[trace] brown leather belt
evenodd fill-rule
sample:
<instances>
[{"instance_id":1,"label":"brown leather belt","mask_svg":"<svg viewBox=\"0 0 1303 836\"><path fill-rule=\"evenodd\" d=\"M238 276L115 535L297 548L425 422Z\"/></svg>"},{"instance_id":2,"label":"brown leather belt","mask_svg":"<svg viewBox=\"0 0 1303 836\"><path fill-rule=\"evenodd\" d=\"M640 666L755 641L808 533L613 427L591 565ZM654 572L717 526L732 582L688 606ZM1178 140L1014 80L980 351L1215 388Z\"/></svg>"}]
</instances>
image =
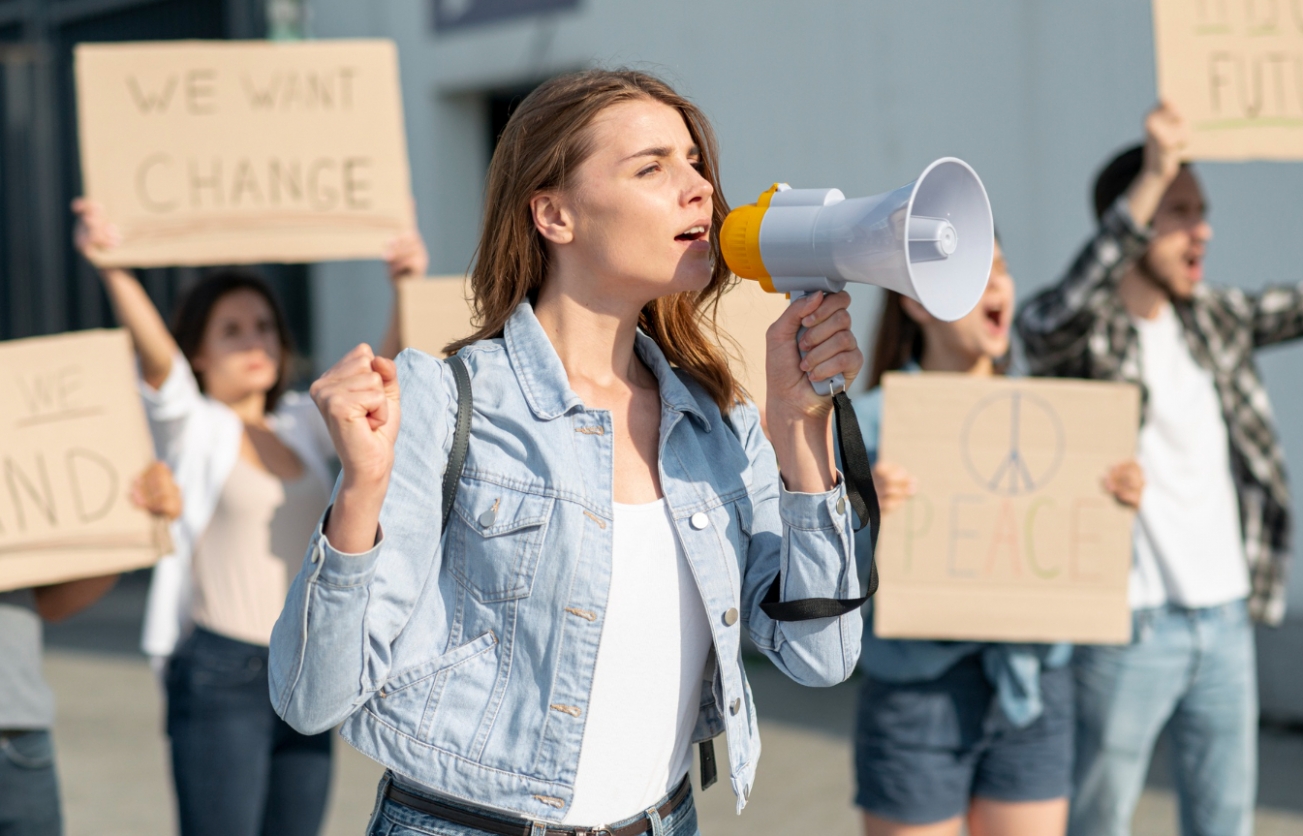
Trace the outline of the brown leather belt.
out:
<instances>
[{"instance_id":1,"label":"brown leather belt","mask_svg":"<svg viewBox=\"0 0 1303 836\"><path fill-rule=\"evenodd\" d=\"M407 792L390 783L385 792L386 798L409 808L464 826L503 836L532 836L532 824L523 820L519 823L507 821L497 817L443 804L437 801ZM641 836L652 831L650 820L645 816L636 821L618 828L602 827L595 828L548 825L543 836ZM690 779L686 777L665 802L657 810L658 816L663 819L672 814L689 796L691 789Z\"/></svg>"}]
</instances>

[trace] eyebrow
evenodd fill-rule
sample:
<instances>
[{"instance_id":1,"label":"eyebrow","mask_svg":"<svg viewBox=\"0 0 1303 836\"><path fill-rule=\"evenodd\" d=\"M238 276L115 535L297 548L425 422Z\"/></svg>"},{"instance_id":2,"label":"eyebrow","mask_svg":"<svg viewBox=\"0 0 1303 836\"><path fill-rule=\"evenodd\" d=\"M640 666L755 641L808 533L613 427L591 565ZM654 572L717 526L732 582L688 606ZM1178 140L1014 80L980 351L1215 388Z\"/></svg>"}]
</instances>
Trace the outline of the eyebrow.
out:
<instances>
[{"instance_id":1,"label":"eyebrow","mask_svg":"<svg viewBox=\"0 0 1303 836\"><path fill-rule=\"evenodd\" d=\"M622 161L626 161L642 157L667 157L672 155L674 149L664 146L657 146L644 149L628 156ZM688 156L700 156L700 148L696 145L691 145L688 150Z\"/></svg>"}]
</instances>

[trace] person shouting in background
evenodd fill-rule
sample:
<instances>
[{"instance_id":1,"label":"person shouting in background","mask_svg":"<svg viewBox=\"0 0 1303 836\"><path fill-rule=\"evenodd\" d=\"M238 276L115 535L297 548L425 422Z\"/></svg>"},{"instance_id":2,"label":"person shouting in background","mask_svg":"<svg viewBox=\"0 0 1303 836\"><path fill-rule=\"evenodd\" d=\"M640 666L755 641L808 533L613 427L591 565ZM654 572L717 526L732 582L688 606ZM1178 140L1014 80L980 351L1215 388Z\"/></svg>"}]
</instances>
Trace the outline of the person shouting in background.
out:
<instances>
[{"instance_id":1,"label":"person shouting in background","mask_svg":"<svg viewBox=\"0 0 1303 836\"><path fill-rule=\"evenodd\" d=\"M60 797L51 730L55 712L54 697L41 672L42 622L59 622L91 606L112 588L119 576L115 574L33 588L0 592L0 836L61 836L63 829ZM156 461L133 482L129 496L134 505L167 520L176 520L182 512L182 495L166 465Z\"/></svg>"},{"instance_id":2,"label":"person shouting in background","mask_svg":"<svg viewBox=\"0 0 1303 836\"><path fill-rule=\"evenodd\" d=\"M862 809L864 836L957 836L965 825L972 836L1053 836L1066 830L1072 769L1073 695L1070 645L885 640L874 637L870 622L864 636L860 667L866 676L860 697L855 739L856 805ZM870 458L876 459L882 403L881 378L888 371L963 373L983 378L1006 373L1015 293L1002 248L998 241L985 293L973 311L955 323L937 320L912 299L886 290L873 358L869 392L854 399ZM895 512L915 494L915 478L898 463L876 460L874 473L884 516ZM1135 461L1116 464L1104 477L1104 486L1119 502L1136 507L1143 487L1143 474ZM868 532L856 537L864 566L870 560Z\"/></svg>"},{"instance_id":3,"label":"person shouting in background","mask_svg":"<svg viewBox=\"0 0 1303 836\"><path fill-rule=\"evenodd\" d=\"M143 641L147 654L166 658L167 727L181 836L314 836L323 821L330 778L330 736L298 734L276 716L268 696L267 657L271 632L316 521L329 500L333 447L319 414L308 397L287 390L292 345L284 314L267 284L249 271L223 270L204 277L182 300L171 332L136 278L127 270L107 268L99 272L119 320L132 336L143 380L142 393L157 449L174 469L186 498L185 510L172 535L177 551L154 570ZM77 200L77 245L90 261L116 244L116 231L93 201ZM414 233L397 239L390 248L389 273L394 280L425 273L425 250ZM398 338L390 333L384 343L396 351Z\"/></svg>"},{"instance_id":4,"label":"person shouting in background","mask_svg":"<svg viewBox=\"0 0 1303 836\"><path fill-rule=\"evenodd\" d=\"M768 331L768 441L711 333L713 305L731 281L716 236L728 209L717 185L717 149L705 114L656 78L634 71L589 71L551 79L524 99L508 121L490 165L483 226L471 282L480 325L448 362L407 350L395 366L361 345L312 386L344 464L335 502L313 540L272 638L272 691L281 715L306 734L340 723L349 742L387 767L370 833L511 834L609 833L689 836L698 832L690 785L691 743L726 733L738 809L750 794L761 746L741 653L743 632L791 678L811 686L842 682L855 668L862 623L859 612L793 623L773 620L761 605L817 596L855 597L851 509L831 451L831 401L816 395L810 381L857 374L862 360L849 329L848 294L818 295L790 308ZM457 366L465 363L474 393L467 452L445 528L443 490L458 414Z\"/></svg>"},{"instance_id":5,"label":"person shouting in background","mask_svg":"<svg viewBox=\"0 0 1303 836\"><path fill-rule=\"evenodd\" d=\"M1033 297L1016 318L1033 374L1135 382L1143 388L1144 406L1138 448L1147 486L1135 527L1130 593L1135 627L1130 645L1079 647L1074 661L1078 692L1078 749L1070 830L1076 836L1120 836L1128 833L1156 738L1165 725L1170 729L1183 835L1242 836L1251 832L1256 790L1257 688L1252 620L1275 625L1285 610L1285 571L1291 548L1290 505L1283 456L1253 353L1260 348L1303 336L1303 287L1273 288L1254 294L1204 284L1204 261L1212 234L1204 195L1192 166L1182 162L1190 128L1172 105L1160 104L1147 116L1145 143L1121 153L1104 168L1095 182L1094 205L1100 228L1059 283Z\"/></svg>"}]
</instances>

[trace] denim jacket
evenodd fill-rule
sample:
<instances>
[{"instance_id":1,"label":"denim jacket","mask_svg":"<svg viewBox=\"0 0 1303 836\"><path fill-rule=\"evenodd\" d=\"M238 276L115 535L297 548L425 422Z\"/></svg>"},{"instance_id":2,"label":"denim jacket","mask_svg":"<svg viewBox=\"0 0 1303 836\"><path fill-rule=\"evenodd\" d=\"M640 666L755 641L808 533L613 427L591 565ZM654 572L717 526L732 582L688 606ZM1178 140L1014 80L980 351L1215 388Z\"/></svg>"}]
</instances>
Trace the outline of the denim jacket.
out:
<instances>
[{"instance_id":1,"label":"denim jacket","mask_svg":"<svg viewBox=\"0 0 1303 836\"><path fill-rule=\"evenodd\" d=\"M402 421L377 544L366 553L351 556L333 550L319 527L272 636L270 670L272 699L277 712L302 733L317 733L342 722L342 734L353 746L406 779L443 794L538 821L559 822L571 803L610 580L613 515L613 439L610 413L584 408L529 303L522 303L507 322L503 336L461 350L473 380L474 409L469 450L447 530L441 533L441 482L455 425L456 383L443 361L409 349L398 358ZM863 620L857 611L836 619L777 623L758 606L780 570L782 599L858 596L851 518L842 483L824 494L785 491L754 406L740 406L724 417L702 387L672 368L652 339L639 333L635 350L659 381L661 404L659 464L663 493L707 612L714 648L706 668L695 740L727 733L732 784L740 811L751 788L760 751L755 712L741 656L741 630L788 676L805 685L828 686L848 678L858 659Z\"/></svg>"}]
</instances>

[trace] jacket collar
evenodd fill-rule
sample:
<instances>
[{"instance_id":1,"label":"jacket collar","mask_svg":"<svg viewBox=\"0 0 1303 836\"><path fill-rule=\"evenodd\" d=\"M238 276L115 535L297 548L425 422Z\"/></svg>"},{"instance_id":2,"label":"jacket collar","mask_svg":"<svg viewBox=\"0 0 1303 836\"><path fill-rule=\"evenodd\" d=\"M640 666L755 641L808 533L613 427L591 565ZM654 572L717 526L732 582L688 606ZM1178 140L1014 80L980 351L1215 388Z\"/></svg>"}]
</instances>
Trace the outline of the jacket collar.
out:
<instances>
[{"instance_id":1,"label":"jacket collar","mask_svg":"<svg viewBox=\"0 0 1303 836\"><path fill-rule=\"evenodd\" d=\"M528 301L522 301L504 325L504 340L509 358L531 410L541 420L551 420L577 409L585 409L581 399L570 387L565 369ZM662 403L671 410L692 416L707 431L711 430L710 421L697 400L681 380L659 347L649 336L640 331L636 334L635 351L657 378Z\"/></svg>"}]
</instances>

